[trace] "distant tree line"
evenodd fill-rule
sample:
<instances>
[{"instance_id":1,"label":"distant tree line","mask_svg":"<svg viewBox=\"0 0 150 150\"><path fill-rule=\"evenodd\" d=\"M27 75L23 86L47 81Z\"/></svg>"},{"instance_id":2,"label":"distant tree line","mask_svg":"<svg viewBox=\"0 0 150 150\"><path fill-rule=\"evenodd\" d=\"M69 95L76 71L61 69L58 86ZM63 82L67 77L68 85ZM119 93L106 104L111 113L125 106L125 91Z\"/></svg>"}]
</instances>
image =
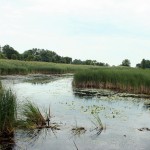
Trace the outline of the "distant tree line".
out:
<instances>
[{"instance_id":1,"label":"distant tree line","mask_svg":"<svg viewBox=\"0 0 150 150\"><path fill-rule=\"evenodd\" d=\"M137 66L135 67L144 69L149 68L150 70L150 60L141 59L143 60L139 63L135 65ZM123 59L121 66L126 66L130 67L131 64L129 59L125 59L124 61Z\"/></svg>"},{"instance_id":2,"label":"distant tree line","mask_svg":"<svg viewBox=\"0 0 150 150\"><path fill-rule=\"evenodd\" d=\"M150 68L150 60L148 60L142 59L141 63L136 64L136 67L146 69L146 68Z\"/></svg>"},{"instance_id":3,"label":"distant tree line","mask_svg":"<svg viewBox=\"0 0 150 150\"><path fill-rule=\"evenodd\" d=\"M109 66L109 64L101 62L97 62L96 60L87 60L83 61L79 59L76 59L72 61L72 64L76 64L89 65L103 66Z\"/></svg>"},{"instance_id":4,"label":"distant tree line","mask_svg":"<svg viewBox=\"0 0 150 150\"><path fill-rule=\"evenodd\" d=\"M70 57L64 57L60 56L56 53L53 51L42 49L32 48L34 49L27 50L23 53L21 54L16 50L12 47L8 45L5 45L0 51L0 58L7 59L21 60L28 61L33 61L50 62L59 63L72 64L76 64L89 65L106 66L110 66L106 63L107 64L100 62L95 61L97 60L87 60L83 61L79 59L72 60L72 58Z\"/></svg>"}]
</instances>

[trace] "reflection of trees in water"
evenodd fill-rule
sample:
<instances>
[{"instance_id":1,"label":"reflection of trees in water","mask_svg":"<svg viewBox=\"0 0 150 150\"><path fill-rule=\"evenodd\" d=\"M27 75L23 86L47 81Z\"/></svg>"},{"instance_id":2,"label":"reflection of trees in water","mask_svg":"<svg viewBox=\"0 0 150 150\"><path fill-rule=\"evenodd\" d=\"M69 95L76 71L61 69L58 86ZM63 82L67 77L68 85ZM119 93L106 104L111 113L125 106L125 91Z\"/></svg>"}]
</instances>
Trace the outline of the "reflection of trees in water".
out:
<instances>
[{"instance_id":1,"label":"reflection of trees in water","mask_svg":"<svg viewBox=\"0 0 150 150\"><path fill-rule=\"evenodd\" d=\"M26 82L34 84L46 84L50 82L55 81L57 79L44 78L36 78L32 79L25 80L25 82Z\"/></svg>"},{"instance_id":2,"label":"reflection of trees in water","mask_svg":"<svg viewBox=\"0 0 150 150\"><path fill-rule=\"evenodd\" d=\"M150 110L150 104L149 100L145 102L144 103L143 108L147 110Z\"/></svg>"},{"instance_id":3,"label":"reflection of trees in water","mask_svg":"<svg viewBox=\"0 0 150 150\"><path fill-rule=\"evenodd\" d=\"M62 77L62 75L44 75L41 74L37 75L32 75L28 77L28 78L23 81L26 82L33 84L46 84L57 80L61 78L59 77Z\"/></svg>"},{"instance_id":4,"label":"reflection of trees in water","mask_svg":"<svg viewBox=\"0 0 150 150\"><path fill-rule=\"evenodd\" d=\"M0 145L0 149L3 150L13 150L15 146L15 143L9 143L5 142L7 143L3 143Z\"/></svg>"}]
</instances>

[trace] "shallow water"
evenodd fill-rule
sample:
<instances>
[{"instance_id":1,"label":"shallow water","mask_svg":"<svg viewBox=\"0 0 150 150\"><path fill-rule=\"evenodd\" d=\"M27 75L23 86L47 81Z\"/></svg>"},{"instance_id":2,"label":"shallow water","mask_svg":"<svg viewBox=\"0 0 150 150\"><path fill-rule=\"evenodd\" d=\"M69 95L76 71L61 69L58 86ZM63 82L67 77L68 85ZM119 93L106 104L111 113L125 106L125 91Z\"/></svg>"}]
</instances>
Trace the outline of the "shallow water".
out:
<instances>
[{"instance_id":1,"label":"shallow water","mask_svg":"<svg viewBox=\"0 0 150 150\"><path fill-rule=\"evenodd\" d=\"M45 129L38 131L34 131L34 133L29 133L20 130L16 131L15 138L15 142L12 149L45 150L50 150L48 149L57 150L59 149L64 150L77 149L76 146L77 146L79 150L97 150L101 149L112 150L129 150L133 149L140 150L150 150L150 131L139 131L138 129L145 127L150 128L150 109L145 107L144 106L144 102L149 101L148 99L132 98L125 98L114 95L110 97L103 96L99 97L95 96L83 96L75 94L75 91L72 87L72 83L73 77L71 76L58 77L50 76L38 76L9 76L1 78L3 85L7 88L11 88L14 93L15 91L19 104L21 104L28 100L35 102L42 110L47 109L50 104L51 112L53 117L51 122L55 122L60 125L61 130L53 132L49 129ZM95 127L92 122L94 118L92 114L98 113L102 122L106 129L102 131L100 135L96 135L97 131L93 130ZM75 125L85 127L86 133L79 135L74 135L71 130Z\"/></svg>"}]
</instances>

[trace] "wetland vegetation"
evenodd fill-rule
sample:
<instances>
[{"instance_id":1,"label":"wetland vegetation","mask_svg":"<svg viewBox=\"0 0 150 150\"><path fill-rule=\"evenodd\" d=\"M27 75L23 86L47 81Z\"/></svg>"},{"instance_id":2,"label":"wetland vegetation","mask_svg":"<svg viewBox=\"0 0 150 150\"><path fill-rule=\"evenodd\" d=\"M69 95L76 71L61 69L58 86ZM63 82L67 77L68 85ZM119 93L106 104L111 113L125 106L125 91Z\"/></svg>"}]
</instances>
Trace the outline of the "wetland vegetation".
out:
<instances>
[{"instance_id":1,"label":"wetland vegetation","mask_svg":"<svg viewBox=\"0 0 150 150\"><path fill-rule=\"evenodd\" d=\"M75 74L74 77L73 85L76 87L85 88L99 88L116 90L119 92L125 92L137 94L150 94L150 78L149 73L150 75L150 70L148 69L143 69L127 67L104 67L85 65L62 64L47 62L40 62L26 61L12 60L4 59L0 59L0 75L11 75L18 74L16 75L31 74L62 74L71 73Z\"/></svg>"},{"instance_id":2,"label":"wetland vegetation","mask_svg":"<svg viewBox=\"0 0 150 150\"><path fill-rule=\"evenodd\" d=\"M20 75L27 74L39 74L37 73L46 74L61 74L70 73L74 73L80 70L84 70L88 69L97 68L97 66L80 65L66 64L53 63L49 62L44 62L28 61L12 60L4 59L0 59L0 75L11 75L16 74Z\"/></svg>"},{"instance_id":3,"label":"wetland vegetation","mask_svg":"<svg viewBox=\"0 0 150 150\"><path fill-rule=\"evenodd\" d=\"M143 70L135 68L121 67L114 67L112 68L103 68L90 70L80 71L74 75L74 79L73 84L75 87L82 88L95 88L110 89L115 90L119 92L123 92L139 94L146 94L150 95L150 70Z\"/></svg>"},{"instance_id":4,"label":"wetland vegetation","mask_svg":"<svg viewBox=\"0 0 150 150\"><path fill-rule=\"evenodd\" d=\"M6 140L10 141L13 140L15 129L16 124L17 120L17 104L16 97L12 92L11 90L4 90L0 82L0 143L3 142L8 141Z\"/></svg>"}]
</instances>

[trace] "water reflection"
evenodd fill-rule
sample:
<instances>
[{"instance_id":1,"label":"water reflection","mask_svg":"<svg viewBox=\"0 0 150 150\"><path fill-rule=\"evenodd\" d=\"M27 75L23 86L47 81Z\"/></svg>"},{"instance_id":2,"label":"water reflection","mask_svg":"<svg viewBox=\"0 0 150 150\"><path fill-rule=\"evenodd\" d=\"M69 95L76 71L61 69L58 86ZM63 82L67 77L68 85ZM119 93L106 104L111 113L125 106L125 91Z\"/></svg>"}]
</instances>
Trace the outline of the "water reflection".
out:
<instances>
[{"instance_id":1,"label":"water reflection","mask_svg":"<svg viewBox=\"0 0 150 150\"><path fill-rule=\"evenodd\" d=\"M145 101L143 105L143 108L147 110L150 110L150 101L148 100L149 101Z\"/></svg>"},{"instance_id":2,"label":"water reflection","mask_svg":"<svg viewBox=\"0 0 150 150\"><path fill-rule=\"evenodd\" d=\"M58 76L57 78L53 76L48 76L40 77L42 76L38 76L33 78L29 78L23 81L26 82L33 84L45 84L49 83L58 79Z\"/></svg>"},{"instance_id":3,"label":"water reflection","mask_svg":"<svg viewBox=\"0 0 150 150\"><path fill-rule=\"evenodd\" d=\"M1 143L0 145L0 149L3 150L13 150L15 146L15 143L14 142L10 143L11 142L4 142L6 143Z\"/></svg>"},{"instance_id":4,"label":"water reflection","mask_svg":"<svg viewBox=\"0 0 150 150\"><path fill-rule=\"evenodd\" d=\"M33 84L47 84L51 82L55 81L63 77L62 75L48 75L36 74L33 74L24 76L19 75L13 76L12 75L4 76L0 76L0 80L3 80L1 81L5 80L6 82L8 81L13 84L16 84L25 82Z\"/></svg>"},{"instance_id":5,"label":"water reflection","mask_svg":"<svg viewBox=\"0 0 150 150\"><path fill-rule=\"evenodd\" d=\"M35 146L36 143L39 143L40 140L40 143L44 142L48 137L53 136L56 138L57 138L57 134L56 130L52 130L51 128L44 128L42 129L26 130L18 130L16 134L17 144L16 142L15 148L16 150L19 146L20 149L28 149L26 148Z\"/></svg>"}]
</instances>

